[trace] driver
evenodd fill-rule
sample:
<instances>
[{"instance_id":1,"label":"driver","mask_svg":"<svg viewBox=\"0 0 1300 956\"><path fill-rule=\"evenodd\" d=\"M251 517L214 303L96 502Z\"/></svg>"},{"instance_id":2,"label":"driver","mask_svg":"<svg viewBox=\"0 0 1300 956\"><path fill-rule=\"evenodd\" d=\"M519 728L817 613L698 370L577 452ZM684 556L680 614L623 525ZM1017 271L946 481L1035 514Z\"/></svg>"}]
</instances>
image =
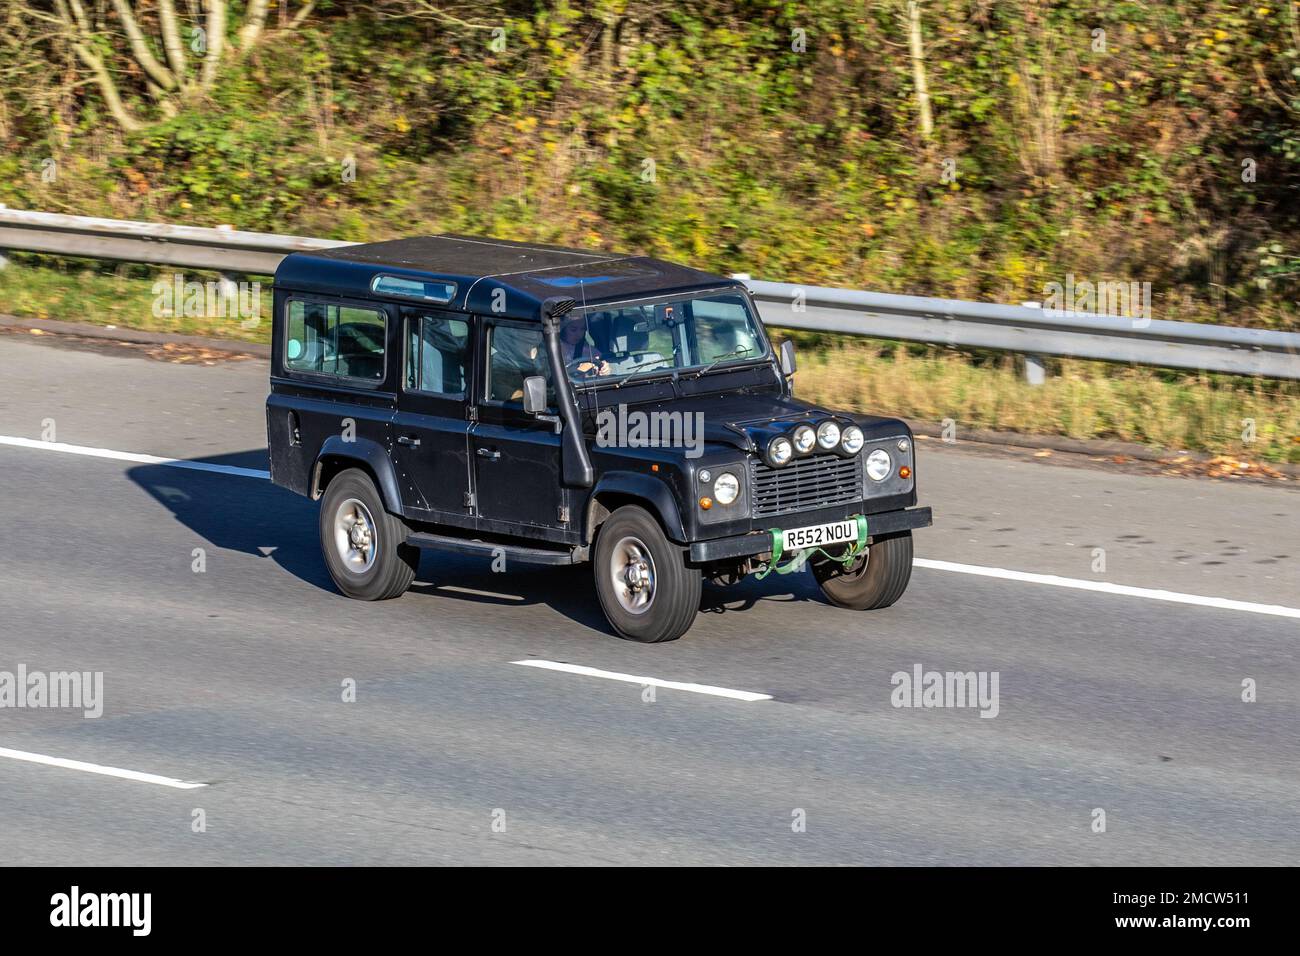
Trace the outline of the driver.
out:
<instances>
[{"instance_id":1,"label":"driver","mask_svg":"<svg viewBox=\"0 0 1300 956\"><path fill-rule=\"evenodd\" d=\"M588 375L594 374L604 376L610 373L609 365L597 349L586 341L586 320L582 317L575 317L567 320L561 327L560 342L560 352L566 367Z\"/></svg>"}]
</instances>

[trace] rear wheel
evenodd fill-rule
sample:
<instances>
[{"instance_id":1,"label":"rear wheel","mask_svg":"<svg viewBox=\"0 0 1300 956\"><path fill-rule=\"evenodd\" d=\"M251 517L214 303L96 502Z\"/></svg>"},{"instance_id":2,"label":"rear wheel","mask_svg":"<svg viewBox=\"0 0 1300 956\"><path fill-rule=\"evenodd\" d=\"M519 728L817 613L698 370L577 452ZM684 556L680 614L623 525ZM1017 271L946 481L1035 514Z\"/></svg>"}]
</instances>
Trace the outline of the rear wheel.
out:
<instances>
[{"instance_id":1,"label":"rear wheel","mask_svg":"<svg viewBox=\"0 0 1300 956\"><path fill-rule=\"evenodd\" d=\"M323 556L332 579L344 595L359 600L384 600L399 596L409 588L418 567L419 549L406 544L407 529L401 519L388 513L370 477L358 468L340 472L329 484L321 500L320 521L320 539Z\"/></svg>"},{"instance_id":2,"label":"rear wheel","mask_svg":"<svg viewBox=\"0 0 1300 956\"><path fill-rule=\"evenodd\" d=\"M597 591L606 619L622 638L648 643L674 641L689 629L698 612L703 580L699 570L686 566L682 550L669 542L656 520L641 507L630 505L615 510L600 528L593 563Z\"/></svg>"},{"instance_id":3,"label":"rear wheel","mask_svg":"<svg viewBox=\"0 0 1300 956\"><path fill-rule=\"evenodd\" d=\"M827 599L839 607L861 610L876 609L890 606L902 596L910 580L913 557L912 537L910 531L901 534L877 540L870 544L866 552L846 569L840 562L828 559L812 564L813 573Z\"/></svg>"}]
</instances>

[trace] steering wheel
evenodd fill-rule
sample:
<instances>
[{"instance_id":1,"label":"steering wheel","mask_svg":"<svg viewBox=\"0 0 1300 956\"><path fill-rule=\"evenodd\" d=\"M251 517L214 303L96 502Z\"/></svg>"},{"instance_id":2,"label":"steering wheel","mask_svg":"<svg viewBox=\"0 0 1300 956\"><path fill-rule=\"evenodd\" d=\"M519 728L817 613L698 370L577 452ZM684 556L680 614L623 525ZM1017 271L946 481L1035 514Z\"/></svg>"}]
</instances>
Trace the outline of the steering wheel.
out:
<instances>
[{"instance_id":1,"label":"steering wheel","mask_svg":"<svg viewBox=\"0 0 1300 956\"><path fill-rule=\"evenodd\" d=\"M604 360L597 360L584 356L569 361L566 365L566 369L571 377L588 378L597 377Z\"/></svg>"}]
</instances>

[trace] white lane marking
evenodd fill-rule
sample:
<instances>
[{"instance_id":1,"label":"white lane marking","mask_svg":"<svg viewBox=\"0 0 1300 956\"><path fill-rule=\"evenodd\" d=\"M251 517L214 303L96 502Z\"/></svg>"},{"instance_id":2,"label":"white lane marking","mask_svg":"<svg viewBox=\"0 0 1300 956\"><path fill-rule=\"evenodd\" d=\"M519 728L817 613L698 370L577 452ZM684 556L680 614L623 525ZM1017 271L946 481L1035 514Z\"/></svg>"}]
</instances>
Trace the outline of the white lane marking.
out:
<instances>
[{"instance_id":1,"label":"white lane marking","mask_svg":"<svg viewBox=\"0 0 1300 956\"><path fill-rule=\"evenodd\" d=\"M197 789L208 786L204 783L189 782L163 776L62 758L27 752L0 747L0 757L49 766L86 772L185 790Z\"/></svg>"},{"instance_id":2,"label":"white lane marking","mask_svg":"<svg viewBox=\"0 0 1300 956\"><path fill-rule=\"evenodd\" d=\"M1227 599L1027 572L919 558L914 558L915 567L1105 593L1199 606L1300 619L1300 608ZM152 464L268 480L269 472L232 466L168 458L0 435L0 444L140 463ZM642 681L642 679L624 677L619 679Z\"/></svg>"},{"instance_id":3,"label":"white lane marking","mask_svg":"<svg viewBox=\"0 0 1300 956\"><path fill-rule=\"evenodd\" d=\"M1265 604L1109 583L997 568L956 563L932 559L914 558L913 565L917 567L1030 583L1207 607L1300 619L1300 608Z\"/></svg>"},{"instance_id":4,"label":"white lane marking","mask_svg":"<svg viewBox=\"0 0 1300 956\"><path fill-rule=\"evenodd\" d=\"M749 702L774 699L770 695L706 685L658 679L602 670L590 667L550 661L529 659L510 662L517 665L539 668L613 680L646 686L645 685L704 694Z\"/></svg>"},{"instance_id":5,"label":"white lane marking","mask_svg":"<svg viewBox=\"0 0 1300 956\"><path fill-rule=\"evenodd\" d=\"M0 435L0 445L5 445L137 463L158 465L251 478L269 479L269 472L253 469L204 462L183 460L76 445Z\"/></svg>"}]
</instances>

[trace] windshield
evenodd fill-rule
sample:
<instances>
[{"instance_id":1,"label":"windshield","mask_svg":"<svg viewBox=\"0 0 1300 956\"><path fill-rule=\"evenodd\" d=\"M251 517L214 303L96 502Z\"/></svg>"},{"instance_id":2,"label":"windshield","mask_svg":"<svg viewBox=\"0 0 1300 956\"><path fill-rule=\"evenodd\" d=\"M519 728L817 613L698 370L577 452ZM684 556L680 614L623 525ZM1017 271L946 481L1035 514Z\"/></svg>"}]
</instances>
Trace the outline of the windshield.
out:
<instances>
[{"instance_id":1,"label":"windshield","mask_svg":"<svg viewBox=\"0 0 1300 956\"><path fill-rule=\"evenodd\" d=\"M572 382L578 386L619 382L656 372L693 371L700 373L730 363L765 358L769 354L764 336L744 297L738 292L722 292L683 299L578 309L568 315L560 331L561 354Z\"/></svg>"}]
</instances>

